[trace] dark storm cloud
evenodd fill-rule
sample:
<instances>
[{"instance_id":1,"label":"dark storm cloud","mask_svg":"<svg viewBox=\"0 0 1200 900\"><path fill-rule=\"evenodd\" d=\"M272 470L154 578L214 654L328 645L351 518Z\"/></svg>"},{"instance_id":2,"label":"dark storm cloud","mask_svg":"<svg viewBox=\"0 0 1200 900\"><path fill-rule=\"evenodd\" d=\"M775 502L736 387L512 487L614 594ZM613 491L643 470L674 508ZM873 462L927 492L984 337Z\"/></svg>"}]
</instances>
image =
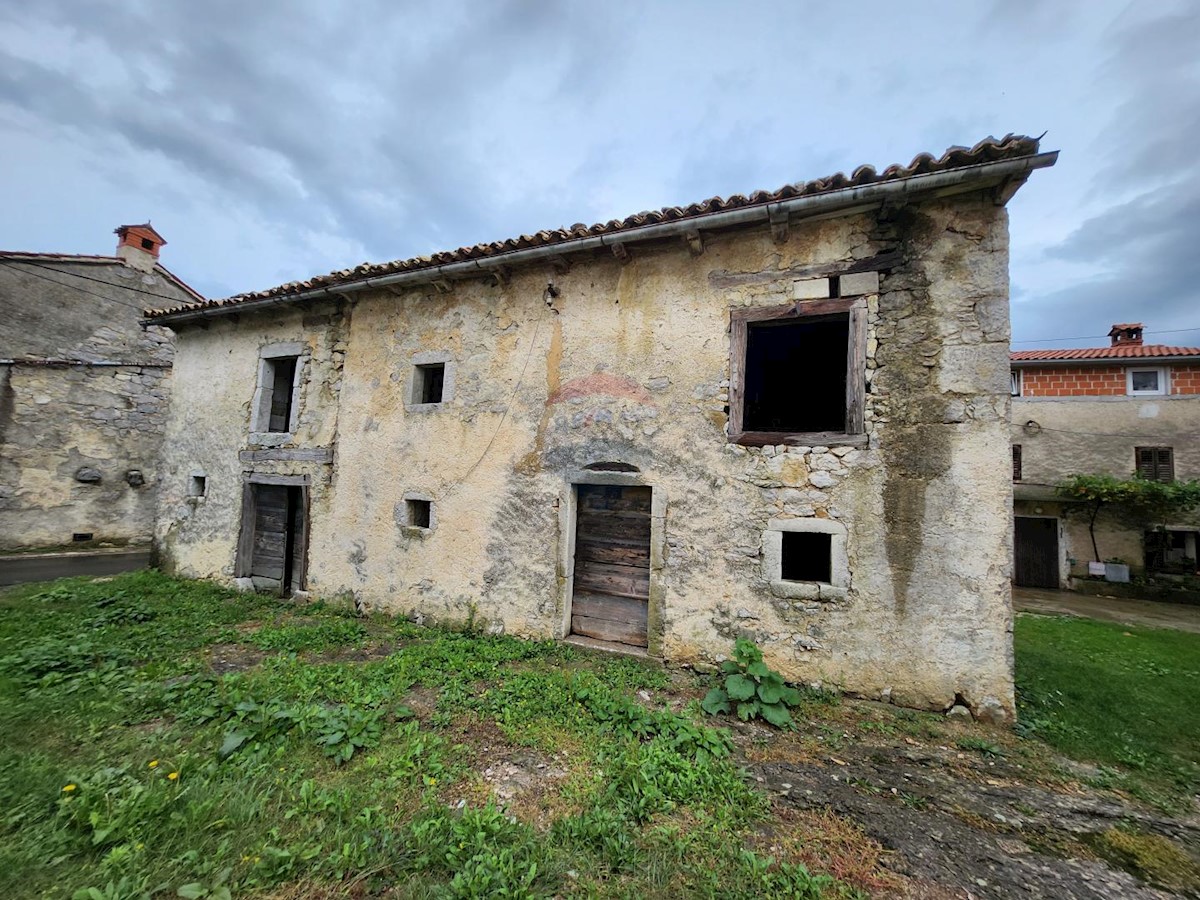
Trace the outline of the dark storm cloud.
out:
<instances>
[{"instance_id":1,"label":"dark storm cloud","mask_svg":"<svg viewBox=\"0 0 1200 900\"><path fill-rule=\"evenodd\" d=\"M1196 254L1196 223L1200 221L1200 70L1194 49L1200 45L1200 16L1178 14L1135 23L1126 22L1108 32L1108 54L1097 80L1115 107L1088 159L1093 174L1086 186L1090 199L1103 206L1063 240L1045 251L1048 258L1075 264L1088 275L1057 289L1045 284L1025 310L1021 337L1062 336L1103 333L1111 322L1143 320L1149 330L1196 329L1185 333L1147 334L1151 342L1200 347L1200 254Z\"/></svg>"}]
</instances>

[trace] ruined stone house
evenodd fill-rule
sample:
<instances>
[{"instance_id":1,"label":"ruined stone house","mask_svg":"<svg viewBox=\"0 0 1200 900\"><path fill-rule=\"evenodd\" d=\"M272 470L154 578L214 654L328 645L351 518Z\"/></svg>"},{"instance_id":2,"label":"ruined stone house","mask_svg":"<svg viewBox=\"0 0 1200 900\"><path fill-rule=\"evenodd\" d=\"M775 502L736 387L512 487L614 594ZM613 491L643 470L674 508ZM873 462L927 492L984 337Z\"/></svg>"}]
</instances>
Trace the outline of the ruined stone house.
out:
<instances>
[{"instance_id":1,"label":"ruined stone house","mask_svg":"<svg viewBox=\"0 0 1200 900\"><path fill-rule=\"evenodd\" d=\"M1013 709L1011 661L1007 202L1034 169L1054 164L1033 139L1011 136L877 171L871 168L782 188L350 270L148 317L177 333L175 386L165 445L158 540L165 563L177 573L270 590L351 596L362 606L522 635L634 647L677 663L712 664L740 633L760 641L769 662L788 676L919 707L946 708L959 698L981 714L1003 718Z\"/></svg>"},{"instance_id":2,"label":"ruined stone house","mask_svg":"<svg viewBox=\"0 0 1200 900\"><path fill-rule=\"evenodd\" d=\"M1054 487L1074 474L1106 474L1124 478L1139 473L1144 477L1167 481L1200 478L1200 349L1145 343L1143 323L1120 323L1111 327L1109 347L1015 351L1011 355L1015 584L1037 587L1069 587L1072 576L1086 576L1094 555L1086 511L1057 497ZM1200 512L1167 523L1166 541L1148 540L1147 523L1130 518L1124 509L1103 510L1096 522L1096 542L1102 559L1119 559L1133 568L1195 573L1200 534Z\"/></svg>"},{"instance_id":3,"label":"ruined stone house","mask_svg":"<svg viewBox=\"0 0 1200 900\"><path fill-rule=\"evenodd\" d=\"M149 224L118 227L118 245L114 256L89 256L47 253L0 252L0 473L0 550L115 544L151 544L159 451L166 415L172 357L171 332L160 326L141 327L141 313L148 301L168 307L198 302L204 299L157 261L164 239Z\"/></svg>"}]
</instances>

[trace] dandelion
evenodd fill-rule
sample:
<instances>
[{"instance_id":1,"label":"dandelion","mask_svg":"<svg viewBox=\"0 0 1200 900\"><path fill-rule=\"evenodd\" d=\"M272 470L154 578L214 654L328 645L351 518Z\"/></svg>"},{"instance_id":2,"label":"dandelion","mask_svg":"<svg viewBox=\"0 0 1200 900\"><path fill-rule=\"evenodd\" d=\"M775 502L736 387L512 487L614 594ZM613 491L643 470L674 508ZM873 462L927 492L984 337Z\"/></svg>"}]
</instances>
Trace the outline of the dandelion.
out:
<instances>
[{"instance_id":1,"label":"dandelion","mask_svg":"<svg viewBox=\"0 0 1200 900\"><path fill-rule=\"evenodd\" d=\"M71 783L66 785L62 788L62 792L67 793L74 792L77 788L77 784Z\"/></svg>"},{"instance_id":2,"label":"dandelion","mask_svg":"<svg viewBox=\"0 0 1200 900\"><path fill-rule=\"evenodd\" d=\"M152 769L157 767L159 764L159 760L152 760L148 763L148 767Z\"/></svg>"},{"instance_id":3,"label":"dandelion","mask_svg":"<svg viewBox=\"0 0 1200 900\"><path fill-rule=\"evenodd\" d=\"M180 773L177 770L168 774L168 779L172 781L177 781Z\"/></svg>"}]
</instances>

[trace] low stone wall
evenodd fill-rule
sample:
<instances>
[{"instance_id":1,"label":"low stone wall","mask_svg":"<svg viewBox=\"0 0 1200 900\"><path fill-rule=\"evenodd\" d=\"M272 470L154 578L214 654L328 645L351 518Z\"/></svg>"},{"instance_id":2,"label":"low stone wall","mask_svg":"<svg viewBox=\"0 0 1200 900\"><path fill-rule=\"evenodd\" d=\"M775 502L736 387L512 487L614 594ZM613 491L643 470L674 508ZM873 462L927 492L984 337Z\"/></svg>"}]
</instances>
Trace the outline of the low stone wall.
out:
<instances>
[{"instance_id":1,"label":"low stone wall","mask_svg":"<svg viewBox=\"0 0 1200 900\"><path fill-rule=\"evenodd\" d=\"M1071 578L1071 588L1079 593L1094 596L1147 600L1195 605L1200 605L1200 591L1161 583L1134 583L1126 584L1081 578Z\"/></svg>"}]
</instances>

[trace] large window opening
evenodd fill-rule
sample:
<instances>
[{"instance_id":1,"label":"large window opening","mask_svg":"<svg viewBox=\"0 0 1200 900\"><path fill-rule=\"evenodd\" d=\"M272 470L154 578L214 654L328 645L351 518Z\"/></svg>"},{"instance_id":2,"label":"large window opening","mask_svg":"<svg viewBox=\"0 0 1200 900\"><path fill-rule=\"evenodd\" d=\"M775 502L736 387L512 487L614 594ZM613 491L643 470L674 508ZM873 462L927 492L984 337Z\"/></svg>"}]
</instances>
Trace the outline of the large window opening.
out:
<instances>
[{"instance_id":1,"label":"large window opening","mask_svg":"<svg viewBox=\"0 0 1200 900\"><path fill-rule=\"evenodd\" d=\"M831 319L800 321L750 323L748 327L745 372L743 430L770 432L843 432L846 428L847 349L849 334L849 316L841 316Z\"/></svg>"},{"instance_id":2,"label":"large window opening","mask_svg":"<svg viewBox=\"0 0 1200 900\"><path fill-rule=\"evenodd\" d=\"M781 579L787 581L808 581L828 583L831 581L831 561L832 535L828 533L814 532L789 532L782 532L782 558Z\"/></svg>"},{"instance_id":3,"label":"large window opening","mask_svg":"<svg viewBox=\"0 0 1200 900\"><path fill-rule=\"evenodd\" d=\"M807 300L784 306L731 309L729 439L748 446L775 444L824 445L859 442L865 426L867 325L866 298L862 297Z\"/></svg>"}]
</instances>

